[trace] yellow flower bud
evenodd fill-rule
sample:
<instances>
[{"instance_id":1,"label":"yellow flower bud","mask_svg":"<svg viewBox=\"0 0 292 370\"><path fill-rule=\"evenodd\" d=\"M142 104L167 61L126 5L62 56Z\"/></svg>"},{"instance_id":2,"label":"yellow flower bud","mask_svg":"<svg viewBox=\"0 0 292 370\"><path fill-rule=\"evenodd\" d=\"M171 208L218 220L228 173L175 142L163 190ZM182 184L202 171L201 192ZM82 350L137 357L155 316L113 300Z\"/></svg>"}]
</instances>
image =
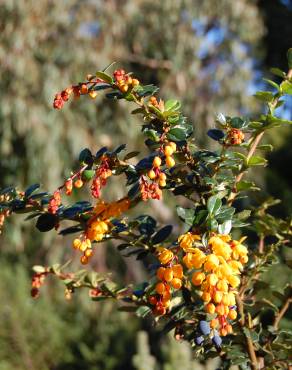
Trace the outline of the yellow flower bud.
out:
<instances>
[{"instance_id":1,"label":"yellow flower bud","mask_svg":"<svg viewBox=\"0 0 292 370\"><path fill-rule=\"evenodd\" d=\"M176 264L172 266L172 269L174 278L179 278L180 280L183 276L183 268L181 264Z\"/></svg>"},{"instance_id":2,"label":"yellow flower bud","mask_svg":"<svg viewBox=\"0 0 292 370\"><path fill-rule=\"evenodd\" d=\"M214 304L212 303L208 303L205 307L206 312L210 314L214 314L215 313L215 309L216 309Z\"/></svg>"},{"instance_id":3,"label":"yellow flower bud","mask_svg":"<svg viewBox=\"0 0 292 370\"><path fill-rule=\"evenodd\" d=\"M237 276L231 275L227 277L227 279L231 286L234 288L238 287L240 284L240 280Z\"/></svg>"},{"instance_id":4,"label":"yellow flower bud","mask_svg":"<svg viewBox=\"0 0 292 370\"><path fill-rule=\"evenodd\" d=\"M204 302L210 302L211 298L211 297L210 293L206 292L203 292L202 297L201 297Z\"/></svg>"},{"instance_id":5,"label":"yellow flower bud","mask_svg":"<svg viewBox=\"0 0 292 370\"><path fill-rule=\"evenodd\" d=\"M175 161L172 157L168 156L167 158L166 156L165 163L166 161L166 165L168 168L172 168L175 164Z\"/></svg>"},{"instance_id":6,"label":"yellow flower bud","mask_svg":"<svg viewBox=\"0 0 292 370\"><path fill-rule=\"evenodd\" d=\"M206 257L204 265L204 269L207 273L207 271L212 271L214 269L219 266L219 261L218 257L214 254L211 254L207 256Z\"/></svg>"},{"instance_id":7,"label":"yellow flower bud","mask_svg":"<svg viewBox=\"0 0 292 370\"><path fill-rule=\"evenodd\" d=\"M207 279L206 277L208 283L212 286L215 286L216 285L218 281L218 276L217 278L216 274L211 274L207 275Z\"/></svg>"},{"instance_id":8,"label":"yellow flower bud","mask_svg":"<svg viewBox=\"0 0 292 370\"><path fill-rule=\"evenodd\" d=\"M216 312L217 313L221 316L223 316L225 312L225 306L222 304L218 304L220 305L217 305L215 310Z\"/></svg>"},{"instance_id":9,"label":"yellow flower bud","mask_svg":"<svg viewBox=\"0 0 292 370\"><path fill-rule=\"evenodd\" d=\"M226 280L224 279L220 280L219 280L216 286L218 290L225 292L228 292L228 284Z\"/></svg>"},{"instance_id":10,"label":"yellow flower bud","mask_svg":"<svg viewBox=\"0 0 292 370\"><path fill-rule=\"evenodd\" d=\"M230 303L229 296L228 294L224 294L222 298L221 304L222 303L224 305L228 306Z\"/></svg>"},{"instance_id":11,"label":"yellow flower bud","mask_svg":"<svg viewBox=\"0 0 292 370\"><path fill-rule=\"evenodd\" d=\"M165 290L165 285L161 282L156 284L155 289L157 293L162 295L165 291L166 289Z\"/></svg>"},{"instance_id":12,"label":"yellow flower bud","mask_svg":"<svg viewBox=\"0 0 292 370\"><path fill-rule=\"evenodd\" d=\"M210 322L210 326L212 329L216 329L219 325L219 320L217 319L212 319Z\"/></svg>"},{"instance_id":13,"label":"yellow flower bud","mask_svg":"<svg viewBox=\"0 0 292 370\"><path fill-rule=\"evenodd\" d=\"M153 167L158 168L160 167L162 162L160 157L156 156L153 161Z\"/></svg>"},{"instance_id":14,"label":"yellow flower bud","mask_svg":"<svg viewBox=\"0 0 292 370\"><path fill-rule=\"evenodd\" d=\"M164 272L164 280L168 282L170 282L173 278L173 272L171 268L166 268Z\"/></svg>"},{"instance_id":15,"label":"yellow flower bud","mask_svg":"<svg viewBox=\"0 0 292 370\"><path fill-rule=\"evenodd\" d=\"M213 297L214 302L216 303L220 303L222 301L223 293L219 291L216 291Z\"/></svg>"},{"instance_id":16,"label":"yellow flower bud","mask_svg":"<svg viewBox=\"0 0 292 370\"><path fill-rule=\"evenodd\" d=\"M150 170L149 172L148 170L148 177L152 180L156 178L156 174L154 170Z\"/></svg>"},{"instance_id":17,"label":"yellow flower bud","mask_svg":"<svg viewBox=\"0 0 292 370\"><path fill-rule=\"evenodd\" d=\"M173 150L171 146L170 145L166 145L164 149L164 152L165 156L171 156L173 154Z\"/></svg>"},{"instance_id":18,"label":"yellow flower bud","mask_svg":"<svg viewBox=\"0 0 292 370\"><path fill-rule=\"evenodd\" d=\"M232 320L235 320L237 318L237 314L236 310L232 309L231 309L228 314L228 318Z\"/></svg>"},{"instance_id":19,"label":"yellow flower bud","mask_svg":"<svg viewBox=\"0 0 292 370\"><path fill-rule=\"evenodd\" d=\"M236 303L235 297L234 293L230 292L228 294L229 304L230 306L234 306Z\"/></svg>"},{"instance_id":20,"label":"yellow flower bud","mask_svg":"<svg viewBox=\"0 0 292 370\"><path fill-rule=\"evenodd\" d=\"M177 147L176 143L172 142L169 142L169 144L172 148L174 153L177 149Z\"/></svg>"},{"instance_id":21,"label":"yellow flower bud","mask_svg":"<svg viewBox=\"0 0 292 370\"><path fill-rule=\"evenodd\" d=\"M174 289L180 289L182 285L182 283L181 279L177 278L173 278L171 281L171 284Z\"/></svg>"},{"instance_id":22,"label":"yellow flower bud","mask_svg":"<svg viewBox=\"0 0 292 370\"><path fill-rule=\"evenodd\" d=\"M248 261L248 256L245 255L240 257L240 261L242 264L246 264Z\"/></svg>"},{"instance_id":23,"label":"yellow flower bud","mask_svg":"<svg viewBox=\"0 0 292 370\"><path fill-rule=\"evenodd\" d=\"M163 280L164 279L164 275L165 269L164 267L159 267L156 273L156 275L159 280Z\"/></svg>"},{"instance_id":24,"label":"yellow flower bud","mask_svg":"<svg viewBox=\"0 0 292 370\"><path fill-rule=\"evenodd\" d=\"M80 239L74 239L73 244L74 249L80 249L81 243Z\"/></svg>"},{"instance_id":25,"label":"yellow flower bud","mask_svg":"<svg viewBox=\"0 0 292 370\"><path fill-rule=\"evenodd\" d=\"M192 283L196 286L197 286L201 285L205 278L205 274L201 272L195 272L192 276Z\"/></svg>"}]
</instances>

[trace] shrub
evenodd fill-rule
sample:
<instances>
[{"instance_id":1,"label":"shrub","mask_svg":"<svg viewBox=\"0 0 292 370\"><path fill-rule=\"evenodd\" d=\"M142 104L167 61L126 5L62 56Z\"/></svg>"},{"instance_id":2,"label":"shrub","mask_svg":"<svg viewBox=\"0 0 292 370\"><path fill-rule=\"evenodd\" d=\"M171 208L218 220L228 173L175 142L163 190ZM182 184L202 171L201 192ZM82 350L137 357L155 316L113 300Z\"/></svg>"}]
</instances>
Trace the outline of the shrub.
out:
<instances>
[{"instance_id":1,"label":"shrub","mask_svg":"<svg viewBox=\"0 0 292 370\"><path fill-rule=\"evenodd\" d=\"M104 146L94 154L86 147L79 155L80 166L53 193L39 192L40 184L35 184L22 191L12 186L1 191L1 222L14 213L28 213L27 219L36 219L36 227L41 233L56 229L62 235L77 234L71 246L80 253L80 263L87 265L99 243L111 240L120 242L117 248L125 257L135 255L138 260L143 260L150 272L151 278L137 286L118 287L108 275L85 269L75 272L67 272L68 265L34 266L31 295L36 298L48 275L54 275L65 283L65 295L68 299L79 289L87 289L92 301L115 299L121 302L120 310L134 312L141 317L151 316L155 322L161 323L163 332L174 330L175 339L188 341L199 358L221 357L224 369L234 363L244 368L282 368L288 365L289 331L281 329L279 325L291 302L291 284L277 289L263 279L265 270L279 262L279 250L291 242L291 220L278 219L268 212L274 201L257 202L251 209L241 209L240 199L249 192L261 190L252 181L243 178L250 169L268 165L258 151L270 150L270 145L260 143L266 131L292 122L278 117L275 112L284 103L283 96L292 94L292 48L288 52L289 69L287 73L277 69L271 71L281 79L280 83L266 80L274 90L257 92L255 97L264 102L267 111L256 118L231 117L219 113L216 118L217 127L209 130L207 135L216 142L217 149L213 151L197 148L193 138L193 128L182 113L180 103L175 100L164 101L157 96L158 88L152 85L142 85L138 79L121 69L116 70L112 76L104 70L88 76L84 82L68 87L55 96L53 107L60 110L71 97L89 96L94 99L104 89L106 98L125 101L137 106L131 113L142 117L141 129L149 155L138 160L139 152L127 152L125 143L112 151ZM157 226L157 221L150 215L131 216L131 209L150 200L161 200L165 191L177 198L177 224L181 219L182 231L178 236L173 231L173 225ZM102 191L114 176L124 180L128 189L127 194L119 200L105 201L102 197ZM68 205L66 200L73 192L78 194L85 187L90 193L85 199ZM267 322L263 314L272 310L272 319ZM249 230L251 241L243 234Z\"/></svg>"}]
</instances>

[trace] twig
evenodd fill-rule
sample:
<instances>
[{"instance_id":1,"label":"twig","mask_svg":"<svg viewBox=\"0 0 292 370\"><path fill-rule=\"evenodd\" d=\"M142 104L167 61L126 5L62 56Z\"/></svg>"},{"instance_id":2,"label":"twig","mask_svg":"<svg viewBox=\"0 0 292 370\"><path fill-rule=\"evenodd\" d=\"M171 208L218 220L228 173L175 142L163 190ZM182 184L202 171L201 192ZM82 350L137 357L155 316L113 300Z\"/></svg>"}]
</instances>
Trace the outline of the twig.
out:
<instances>
[{"instance_id":1,"label":"twig","mask_svg":"<svg viewBox=\"0 0 292 370\"><path fill-rule=\"evenodd\" d=\"M278 327L281 320L285 314L289 307L292 301L292 297L288 297L286 301L282 308L281 309L276 316L274 322L273 326L275 330L278 330Z\"/></svg>"},{"instance_id":2,"label":"twig","mask_svg":"<svg viewBox=\"0 0 292 370\"><path fill-rule=\"evenodd\" d=\"M251 338L247 337L243 331L243 333L246 339L247 348L249 356L251 363L251 367L253 370L257 370L258 369L258 365L257 358L253 344ZM239 295L237 295L236 298L238 309L239 312L241 316L239 323L242 329L244 328L245 324L245 319L243 303Z\"/></svg>"},{"instance_id":3,"label":"twig","mask_svg":"<svg viewBox=\"0 0 292 370\"><path fill-rule=\"evenodd\" d=\"M264 133L264 131L262 131L256 136L255 137L253 143L250 148L246 159L247 164L248 162L253 155L256 150L258 145L261 140ZM239 173L236 178L234 183L234 187L228 199L228 204L231 205L235 198L237 194L236 186L238 182L240 182L245 172L245 169Z\"/></svg>"}]
</instances>

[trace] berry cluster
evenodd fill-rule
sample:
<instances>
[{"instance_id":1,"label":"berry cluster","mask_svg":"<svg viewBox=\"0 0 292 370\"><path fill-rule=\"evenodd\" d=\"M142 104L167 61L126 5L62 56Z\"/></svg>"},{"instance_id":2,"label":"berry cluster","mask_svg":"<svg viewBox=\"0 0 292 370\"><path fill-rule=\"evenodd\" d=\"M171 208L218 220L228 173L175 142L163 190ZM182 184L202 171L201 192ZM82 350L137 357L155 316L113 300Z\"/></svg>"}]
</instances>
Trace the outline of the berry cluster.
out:
<instances>
[{"instance_id":1,"label":"berry cluster","mask_svg":"<svg viewBox=\"0 0 292 370\"><path fill-rule=\"evenodd\" d=\"M48 207L48 212L52 214L56 214L60 205L61 205L61 197L60 190L56 190L53 194L53 195L49 202Z\"/></svg>"},{"instance_id":2,"label":"berry cluster","mask_svg":"<svg viewBox=\"0 0 292 370\"><path fill-rule=\"evenodd\" d=\"M175 164L175 161L173 157L172 158L173 153L175 153L177 148L176 144L173 142L169 142L164 146L163 150L165 157L165 161L166 165L168 168L172 168Z\"/></svg>"},{"instance_id":3,"label":"berry cluster","mask_svg":"<svg viewBox=\"0 0 292 370\"><path fill-rule=\"evenodd\" d=\"M161 157L157 155L153 158L152 167L147 174L149 179L154 182L149 184L142 175L140 183L140 188L143 200L154 199L160 199L162 194L160 188L166 187L166 181L167 177L165 173L161 169L162 161ZM174 142L170 142L166 144L160 149L165 156L165 163L168 168L175 166L175 161L171 155L176 151L176 145Z\"/></svg>"},{"instance_id":4,"label":"berry cluster","mask_svg":"<svg viewBox=\"0 0 292 370\"><path fill-rule=\"evenodd\" d=\"M248 260L246 247L241 244L244 238L239 241L231 240L230 235L213 235L209 238L207 247L204 247L201 241L200 235L195 235L190 232L179 237L179 243L184 252L183 262L188 269L196 269L192 276L192 281L193 285L200 287L200 294L202 299L205 303L205 309L207 313L217 315L210 323L212 328L220 328L220 335L224 336L232 332L232 327L228 320L233 320L237 317L235 297L237 293L236 288L240 285L240 280L239 276L244 265Z\"/></svg>"},{"instance_id":5,"label":"berry cluster","mask_svg":"<svg viewBox=\"0 0 292 370\"><path fill-rule=\"evenodd\" d=\"M140 81L134 78L133 78L122 69L117 69L119 70L115 70L113 74L114 75L115 83L119 90L124 93L128 92L128 90L134 87L139 85Z\"/></svg>"},{"instance_id":6,"label":"berry cluster","mask_svg":"<svg viewBox=\"0 0 292 370\"><path fill-rule=\"evenodd\" d=\"M91 193L94 198L98 198L100 197L100 193L101 187L105 186L107 182L107 178L111 176L112 174L109 163L107 157L102 157L101 162L101 163L96 170L94 178L92 182L91 189Z\"/></svg>"},{"instance_id":7,"label":"berry cluster","mask_svg":"<svg viewBox=\"0 0 292 370\"><path fill-rule=\"evenodd\" d=\"M141 176L140 179L140 187L141 197L143 201L147 201L149 199L153 199L160 200L162 196L162 192L159 186L156 182L149 183L147 180L144 176Z\"/></svg>"},{"instance_id":8,"label":"berry cluster","mask_svg":"<svg viewBox=\"0 0 292 370\"><path fill-rule=\"evenodd\" d=\"M164 248L160 248L159 256L158 257L161 264L156 273L157 278L158 282L155 287L156 294L149 297L149 303L154 306L153 311L155 315L161 316L165 314L170 305L171 299L171 291L180 289L182 285L183 272L183 268L181 264L175 263L176 259L174 256L173 252L168 249Z\"/></svg>"},{"instance_id":9,"label":"berry cluster","mask_svg":"<svg viewBox=\"0 0 292 370\"><path fill-rule=\"evenodd\" d=\"M244 134L241 130L234 128L233 128L229 130L228 131L226 140L229 145L240 145L244 140Z\"/></svg>"},{"instance_id":10,"label":"berry cluster","mask_svg":"<svg viewBox=\"0 0 292 370\"><path fill-rule=\"evenodd\" d=\"M53 106L56 109L60 109L63 107L64 103L68 101L70 96L71 95L73 91L73 87L68 87L70 88L67 88L60 93L58 93L56 94L54 99Z\"/></svg>"},{"instance_id":11,"label":"berry cluster","mask_svg":"<svg viewBox=\"0 0 292 370\"><path fill-rule=\"evenodd\" d=\"M87 75L87 81L85 82L80 83L77 85L73 85L56 94L54 99L53 106L56 109L61 109L64 105L64 103L68 101L71 95L73 94L75 98L79 98L81 96L79 95L84 95L88 94L91 98L95 98L97 96L97 92L94 89L95 85L106 82L101 79L91 75Z\"/></svg>"},{"instance_id":12,"label":"berry cluster","mask_svg":"<svg viewBox=\"0 0 292 370\"><path fill-rule=\"evenodd\" d=\"M199 322L197 335L195 338L195 342L198 346L203 345L206 336L211 339L213 343L216 347L218 349L220 349L222 342L222 340L220 336L217 331L218 330L211 330L209 322L205 321L206 320L202 320Z\"/></svg>"}]
</instances>

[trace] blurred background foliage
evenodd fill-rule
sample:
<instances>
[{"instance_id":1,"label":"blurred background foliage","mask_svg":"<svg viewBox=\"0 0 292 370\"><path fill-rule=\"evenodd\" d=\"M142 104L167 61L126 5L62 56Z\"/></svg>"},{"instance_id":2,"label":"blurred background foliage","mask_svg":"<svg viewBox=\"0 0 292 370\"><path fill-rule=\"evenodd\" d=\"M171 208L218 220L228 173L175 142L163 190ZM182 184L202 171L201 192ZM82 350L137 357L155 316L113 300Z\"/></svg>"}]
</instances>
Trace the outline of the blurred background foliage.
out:
<instances>
[{"instance_id":1,"label":"blurred background foliage","mask_svg":"<svg viewBox=\"0 0 292 370\"><path fill-rule=\"evenodd\" d=\"M73 0L63 1L41 0L0 0L0 187L18 183L21 187L40 180L44 188L53 191L69 173L80 150L86 146L96 151L102 145L113 146L127 141L130 150L140 146L139 129L136 118L129 115L129 108L122 104L106 101L100 96L93 103L82 99L67 106L61 112L52 110L53 95L73 82L82 81L87 74L103 68L113 61L145 82L160 85L163 98L173 97L182 101L185 113L194 125L197 145L211 145L204 133L213 126L215 113L236 114L256 114L260 108L250 96L262 83L260 78L273 66L285 68L285 52L292 44L292 3L287 0L204 0L171 0L161 1L137 0ZM191 350L184 344L179 344L170 338L162 339L147 322L141 322L132 316L117 311L114 303L94 304L83 293L69 302L64 300L62 288L54 283L44 289L41 298L35 302L29 297L30 267L35 264L67 259L72 254L69 241L53 234L40 235L19 218L10 221L1 237L0 278L0 370L25 369L84 370L105 369L170 370L179 368L199 370L201 365L192 361ZM265 179L260 173L258 180L270 194L285 200L275 210L282 217L292 213L292 176L288 166L292 162L291 134L284 130L278 137L270 137L277 148L270 155L271 166ZM100 247L92 266L103 271L114 267L118 279L141 281L146 275L138 263L130 259L122 261L111 245L107 250ZM153 203L158 219L163 223L173 215L169 206ZM113 199L122 195L121 189L113 185L110 195ZM203 365L211 369L217 364Z\"/></svg>"}]
</instances>

